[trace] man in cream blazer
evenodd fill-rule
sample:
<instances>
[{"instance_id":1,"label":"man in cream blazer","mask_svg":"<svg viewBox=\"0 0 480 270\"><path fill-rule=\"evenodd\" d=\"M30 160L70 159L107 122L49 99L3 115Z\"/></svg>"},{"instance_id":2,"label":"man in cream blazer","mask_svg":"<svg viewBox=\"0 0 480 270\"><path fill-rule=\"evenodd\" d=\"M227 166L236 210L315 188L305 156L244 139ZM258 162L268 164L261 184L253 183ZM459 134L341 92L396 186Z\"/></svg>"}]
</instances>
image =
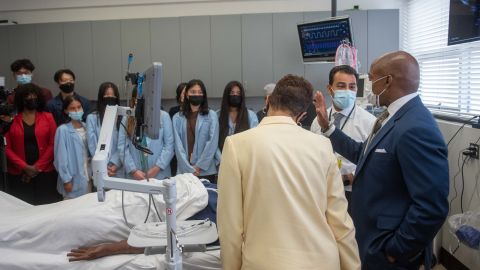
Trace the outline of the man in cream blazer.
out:
<instances>
[{"instance_id":1,"label":"man in cream blazer","mask_svg":"<svg viewBox=\"0 0 480 270\"><path fill-rule=\"evenodd\" d=\"M331 144L327 139L303 129L295 124L312 101L313 88L309 82L299 76L287 75L279 81L268 101L268 114L256 128L228 137L225 142L219 174L218 223L222 263L223 269L233 270L238 269L333 269L361 269L353 223L347 212L347 204L344 194L343 185Z\"/></svg>"}]
</instances>

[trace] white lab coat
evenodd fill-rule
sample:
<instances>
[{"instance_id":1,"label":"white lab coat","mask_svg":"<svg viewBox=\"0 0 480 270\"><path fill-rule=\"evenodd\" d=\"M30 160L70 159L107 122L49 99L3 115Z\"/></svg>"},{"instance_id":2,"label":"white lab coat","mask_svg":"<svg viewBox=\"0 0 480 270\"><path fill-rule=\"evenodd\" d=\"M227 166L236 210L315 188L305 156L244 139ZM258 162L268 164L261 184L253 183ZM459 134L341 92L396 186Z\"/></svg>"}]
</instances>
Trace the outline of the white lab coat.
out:
<instances>
[{"instance_id":1,"label":"white lab coat","mask_svg":"<svg viewBox=\"0 0 480 270\"><path fill-rule=\"evenodd\" d=\"M340 127L335 127L340 129L343 127L342 131L353 139L358 142L366 141L368 137L372 130L374 124L376 120L375 116L371 114L359 106L355 106L354 109L348 118L348 120L345 124L346 119L353 107L347 108L339 112L345 116L340 122ZM341 166L340 170L342 175L346 174L355 173L356 165L349 161L341 155L337 154L337 158L341 160ZM320 125L318 123L317 118L315 118L311 126L311 131L318 134L322 134ZM327 111L328 115L331 115L331 119L333 122L333 117L335 110L332 105Z\"/></svg>"}]
</instances>

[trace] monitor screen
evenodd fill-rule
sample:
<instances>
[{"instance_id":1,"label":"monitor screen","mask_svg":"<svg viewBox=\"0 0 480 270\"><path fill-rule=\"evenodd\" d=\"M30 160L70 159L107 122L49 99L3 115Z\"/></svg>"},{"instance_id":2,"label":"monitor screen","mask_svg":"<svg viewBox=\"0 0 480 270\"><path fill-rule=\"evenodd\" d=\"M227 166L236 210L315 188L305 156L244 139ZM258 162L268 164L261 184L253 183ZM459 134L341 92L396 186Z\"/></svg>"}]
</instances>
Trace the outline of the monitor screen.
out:
<instances>
[{"instance_id":1,"label":"monitor screen","mask_svg":"<svg viewBox=\"0 0 480 270\"><path fill-rule=\"evenodd\" d=\"M353 40L350 21L348 15L343 17L334 17L314 22L298 24L297 26L302 53L303 60L304 62L327 61L334 61L337 48L341 43L342 41L347 40L353 45Z\"/></svg>"},{"instance_id":2,"label":"monitor screen","mask_svg":"<svg viewBox=\"0 0 480 270\"><path fill-rule=\"evenodd\" d=\"M357 82L357 98L365 98L368 94L368 92L371 92L371 83L369 79L368 74L359 74L359 78Z\"/></svg>"},{"instance_id":3,"label":"monitor screen","mask_svg":"<svg viewBox=\"0 0 480 270\"><path fill-rule=\"evenodd\" d=\"M449 22L448 39L448 45L452 45L474 41L480 40L480 0L450 0Z\"/></svg>"},{"instance_id":4,"label":"monitor screen","mask_svg":"<svg viewBox=\"0 0 480 270\"><path fill-rule=\"evenodd\" d=\"M364 97L364 92L365 80L367 79L363 78L359 78L357 88L357 94L356 96L361 98Z\"/></svg>"}]
</instances>

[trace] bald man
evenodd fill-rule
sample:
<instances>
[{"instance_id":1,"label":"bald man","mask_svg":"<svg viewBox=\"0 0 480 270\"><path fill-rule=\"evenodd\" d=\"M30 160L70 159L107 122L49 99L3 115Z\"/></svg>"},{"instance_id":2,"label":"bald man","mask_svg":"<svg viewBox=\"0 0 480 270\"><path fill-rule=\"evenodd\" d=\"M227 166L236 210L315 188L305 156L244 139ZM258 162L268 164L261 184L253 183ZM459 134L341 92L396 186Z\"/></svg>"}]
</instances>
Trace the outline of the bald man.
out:
<instances>
[{"instance_id":1,"label":"bald man","mask_svg":"<svg viewBox=\"0 0 480 270\"><path fill-rule=\"evenodd\" d=\"M386 54L373 62L370 68L369 77L372 82L372 91L377 97L377 104L388 107L383 114L379 116L369 137L365 142L359 143L349 137L329 122L323 96L319 92L314 96L318 122L325 136L329 137L335 151L348 159L357 165L356 173L351 196L351 214L357 231L356 236L362 262L362 269L418 269L422 263L429 270L432 254L432 240L441 227L448 213L448 201L449 177L446 145L435 121L416 93L419 85L419 65L415 58L406 52L400 51Z\"/></svg>"}]
</instances>

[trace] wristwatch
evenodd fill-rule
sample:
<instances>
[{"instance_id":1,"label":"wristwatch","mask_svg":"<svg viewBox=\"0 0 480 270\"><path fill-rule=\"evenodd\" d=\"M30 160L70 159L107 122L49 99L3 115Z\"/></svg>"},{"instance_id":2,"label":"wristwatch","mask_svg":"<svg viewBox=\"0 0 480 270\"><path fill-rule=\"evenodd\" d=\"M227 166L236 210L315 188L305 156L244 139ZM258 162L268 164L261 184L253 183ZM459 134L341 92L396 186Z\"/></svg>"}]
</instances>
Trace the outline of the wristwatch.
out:
<instances>
[{"instance_id":1,"label":"wristwatch","mask_svg":"<svg viewBox=\"0 0 480 270\"><path fill-rule=\"evenodd\" d=\"M321 128L321 132L324 133L328 131L329 129L330 131L330 129L333 125L333 124L331 121L325 129L323 128Z\"/></svg>"},{"instance_id":2,"label":"wristwatch","mask_svg":"<svg viewBox=\"0 0 480 270\"><path fill-rule=\"evenodd\" d=\"M324 130L322 127L321 131L324 136L329 137L331 137L329 136L333 133L335 126L333 123L335 121L333 120L334 119L330 120L328 125Z\"/></svg>"}]
</instances>

